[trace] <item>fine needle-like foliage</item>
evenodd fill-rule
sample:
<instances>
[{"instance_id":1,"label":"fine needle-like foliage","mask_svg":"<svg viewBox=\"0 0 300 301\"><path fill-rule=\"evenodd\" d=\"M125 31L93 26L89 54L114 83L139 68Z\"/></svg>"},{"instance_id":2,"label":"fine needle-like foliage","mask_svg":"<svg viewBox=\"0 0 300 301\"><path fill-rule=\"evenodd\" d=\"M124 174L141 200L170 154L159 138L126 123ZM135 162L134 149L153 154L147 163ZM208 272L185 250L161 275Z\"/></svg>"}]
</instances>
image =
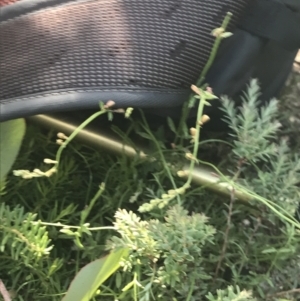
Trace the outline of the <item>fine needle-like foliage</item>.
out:
<instances>
[{"instance_id":1,"label":"fine needle-like foliage","mask_svg":"<svg viewBox=\"0 0 300 301\"><path fill-rule=\"evenodd\" d=\"M126 295L121 295L119 300L127 300L131 294L134 300L154 300L151 296L155 296L155 300L168 300L172 296L178 300L195 300L200 297L207 288L207 283L211 277L204 271L202 250L207 243L212 243L215 230L213 227L207 224L208 218L202 214L196 214L188 215L188 212L179 206L175 206L167 211L164 223L156 220L143 221L136 215L132 212L121 210L116 213L116 217L115 228L119 233L121 237L113 236L108 243L108 248L113 249L125 247L131 250L128 260L123 262L124 278L127 279L132 272L135 276L132 284L133 290ZM127 285L125 292L131 288Z\"/></svg>"},{"instance_id":2,"label":"fine needle-like foliage","mask_svg":"<svg viewBox=\"0 0 300 301\"><path fill-rule=\"evenodd\" d=\"M210 87L203 82L206 73L214 59L221 40L231 35L225 30L230 18L229 13L220 28L213 31L216 40L207 64L195 85L191 85L192 95L184 106L183 116L178 124L169 118L167 123L175 137L171 143L164 135L164 127L154 130L144 114L139 120L132 120L130 129L152 145L145 160L140 157L128 158L89 148L74 141L78 133L94 119L106 115L111 121L115 113L121 113L128 119L133 108L115 110L113 101L100 105L100 110L84 121L69 137L62 133L46 132L32 125L28 128L23 145L14 166L14 175L8 174L6 187L0 201L0 291L3 297L18 301L59 301L66 300L117 301L297 301L300 294L300 264L299 182L300 176L299 149L291 148L290 140L282 135L281 118L278 101L274 100L262 107L260 102L258 81L252 80L242 98L242 104L239 108L229 97L222 100L225 119L231 130L229 138L203 140L206 122L215 122L203 112L216 97ZM192 173L200 163L210 166L216 178L228 184L228 195L220 195L193 184ZM188 111L192 108L198 112L190 129L187 124ZM115 131L132 144L127 129L121 128ZM239 199L238 192L247 196L247 201ZM292 132L293 136L300 138L299 132ZM205 160L208 153L213 160Z\"/></svg>"},{"instance_id":3,"label":"fine needle-like foliage","mask_svg":"<svg viewBox=\"0 0 300 301\"><path fill-rule=\"evenodd\" d=\"M17 206L13 208L10 207L4 203L0 203L0 208L0 236L1 238L0 251L7 254L12 260L19 261L21 260L25 265L31 265L47 256L53 247L53 245L50 245L51 241L48 237L48 233L45 226L42 226L38 223L32 223L37 219L37 214L27 213L24 212L24 208Z\"/></svg>"},{"instance_id":4,"label":"fine needle-like foliage","mask_svg":"<svg viewBox=\"0 0 300 301\"><path fill-rule=\"evenodd\" d=\"M210 301L256 301L256 299L252 297L252 293L244 290L242 292L238 286L236 289L236 293L235 290L232 286L230 286L225 290L217 290L217 296L213 296L210 292L207 296L207 299Z\"/></svg>"}]
</instances>

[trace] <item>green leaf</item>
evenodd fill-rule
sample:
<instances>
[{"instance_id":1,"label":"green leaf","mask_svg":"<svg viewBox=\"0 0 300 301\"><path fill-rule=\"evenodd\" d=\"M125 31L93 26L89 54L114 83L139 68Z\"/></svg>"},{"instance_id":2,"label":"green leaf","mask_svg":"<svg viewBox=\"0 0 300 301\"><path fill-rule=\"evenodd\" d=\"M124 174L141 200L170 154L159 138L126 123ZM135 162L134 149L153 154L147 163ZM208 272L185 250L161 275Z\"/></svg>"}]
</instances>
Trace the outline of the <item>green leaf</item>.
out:
<instances>
[{"instance_id":1,"label":"green leaf","mask_svg":"<svg viewBox=\"0 0 300 301\"><path fill-rule=\"evenodd\" d=\"M111 121L113 120L113 115L112 111L109 111L107 112L108 116L108 120Z\"/></svg>"},{"instance_id":2,"label":"green leaf","mask_svg":"<svg viewBox=\"0 0 300 301\"><path fill-rule=\"evenodd\" d=\"M16 119L0 123L0 186L4 181L6 176L10 170L18 154L25 132L26 127L24 119Z\"/></svg>"},{"instance_id":3,"label":"green leaf","mask_svg":"<svg viewBox=\"0 0 300 301\"><path fill-rule=\"evenodd\" d=\"M223 38L227 38L232 36L234 34L230 32L225 32L220 35L222 39Z\"/></svg>"},{"instance_id":4,"label":"green leaf","mask_svg":"<svg viewBox=\"0 0 300 301\"><path fill-rule=\"evenodd\" d=\"M100 259L94 261L82 268L75 277L70 286L63 300L64 301L89 301L94 295L98 289L100 285L112 275L120 266L120 262L122 258L128 256L128 250L123 248L104 257Z\"/></svg>"},{"instance_id":5,"label":"green leaf","mask_svg":"<svg viewBox=\"0 0 300 301\"><path fill-rule=\"evenodd\" d=\"M167 122L170 129L173 133L176 133L176 129L173 121L170 117L167 117Z\"/></svg>"},{"instance_id":6,"label":"green leaf","mask_svg":"<svg viewBox=\"0 0 300 301\"><path fill-rule=\"evenodd\" d=\"M206 100L210 100L217 99L219 98L215 95L209 92L205 91L203 92Z\"/></svg>"},{"instance_id":7,"label":"green leaf","mask_svg":"<svg viewBox=\"0 0 300 301\"><path fill-rule=\"evenodd\" d=\"M262 251L262 254L275 253L278 251L273 247L272 248L266 249Z\"/></svg>"},{"instance_id":8,"label":"green leaf","mask_svg":"<svg viewBox=\"0 0 300 301\"><path fill-rule=\"evenodd\" d=\"M137 130L136 129L136 133L143 138L147 139L152 141L152 137L148 134L144 132Z\"/></svg>"}]
</instances>

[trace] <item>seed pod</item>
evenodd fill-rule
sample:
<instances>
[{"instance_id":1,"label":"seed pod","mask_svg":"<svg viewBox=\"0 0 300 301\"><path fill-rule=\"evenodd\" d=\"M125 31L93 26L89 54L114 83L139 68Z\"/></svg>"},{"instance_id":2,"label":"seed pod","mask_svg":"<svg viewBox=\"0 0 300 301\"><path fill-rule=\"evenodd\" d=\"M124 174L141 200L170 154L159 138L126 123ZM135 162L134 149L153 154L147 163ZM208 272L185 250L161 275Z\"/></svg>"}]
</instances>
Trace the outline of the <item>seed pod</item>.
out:
<instances>
[{"instance_id":1,"label":"seed pod","mask_svg":"<svg viewBox=\"0 0 300 301\"><path fill-rule=\"evenodd\" d=\"M191 129L190 127L190 132L191 136L195 137L193 136L195 136L197 131L196 128L192 127Z\"/></svg>"},{"instance_id":2,"label":"seed pod","mask_svg":"<svg viewBox=\"0 0 300 301\"><path fill-rule=\"evenodd\" d=\"M187 174L185 171L181 170L177 172L177 175L180 177L185 177Z\"/></svg>"},{"instance_id":3,"label":"seed pod","mask_svg":"<svg viewBox=\"0 0 300 301\"><path fill-rule=\"evenodd\" d=\"M191 88L193 92L199 95L201 94L201 92L199 88L197 86L193 85L192 84Z\"/></svg>"},{"instance_id":4,"label":"seed pod","mask_svg":"<svg viewBox=\"0 0 300 301\"><path fill-rule=\"evenodd\" d=\"M68 137L63 133L59 132L57 135L58 138L64 140L68 139Z\"/></svg>"},{"instance_id":5,"label":"seed pod","mask_svg":"<svg viewBox=\"0 0 300 301\"><path fill-rule=\"evenodd\" d=\"M105 110L106 109L110 108L115 105L115 102L113 100L109 100L104 106Z\"/></svg>"},{"instance_id":6,"label":"seed pod","mask_svg":"<svg viewBox=\"0 0 300 301\"><path fill-rule=\"evenodd\" d=\"M201 123L203 124L209 121L210 119L211 118L207 115L203 115L201 119Z\"/></svg>"}]
</instances>

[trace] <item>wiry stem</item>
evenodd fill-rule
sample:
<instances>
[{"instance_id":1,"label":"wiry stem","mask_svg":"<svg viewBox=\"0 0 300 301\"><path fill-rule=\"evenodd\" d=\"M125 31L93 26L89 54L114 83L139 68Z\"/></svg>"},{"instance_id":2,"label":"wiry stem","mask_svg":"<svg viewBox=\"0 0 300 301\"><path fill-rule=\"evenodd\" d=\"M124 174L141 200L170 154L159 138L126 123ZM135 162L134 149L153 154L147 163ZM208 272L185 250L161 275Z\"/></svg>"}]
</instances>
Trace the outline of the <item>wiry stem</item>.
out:
<instances>
[{"instance_id":1,"label":"wiry stem","mask_svg":"<svg viewBox=\"0 0 300 301\"><path fill-rule=\"evenodd\" d=\"M108 110L102 110L95 113L86 120L79 126L74 131L63 143L59 148L56 155L56 159L57 163L55 164L55 168L58 169L61 156L62 153L65 147L76 137L78 133L94 120L98 117L108 112L106 111Z\"/></svg>"},{"instance_id":2,"label":"wiry stem","mask_svg":"<svg viewBox=\"0 0 300 301\"><path fill-rule=\"evenodd\" d=\"M222 248L221 253L217 266L215 273L214 280L215 282L218 275L220 268L225 256L228 244L230 228L231 224L232 213L233 211L233 206L235 198L234 193L234 189L232 189L231 194L231 198L228 211L227 223L224 235L224 242Z\"/></svg>"},{"instance_id":3,"label":"wiry stem","mask_svg":"<svg viewBox=\"0 0 300 301\"><path fill-rule=\"evenodd\" d=\"M219 36L216 36L209 58L204 67L196 83L197 88L198 87L202 85L208 72L212 65L214 61L218 51L221 42L223 38L220 34ZM179 122L177 133L180 133L180 129L182 129L183 125L187 118L188 117L189 109L188 103L190 103L194 98L194 94L191 94L188 101L184 104L183 112ZM225 31L227 27L228 26L232 16L232 13L228 12L224 19L222 23L221 28ZM177 134L174 142L175 146L178 140L178 134Z\"/></svg>"}]
</instances>

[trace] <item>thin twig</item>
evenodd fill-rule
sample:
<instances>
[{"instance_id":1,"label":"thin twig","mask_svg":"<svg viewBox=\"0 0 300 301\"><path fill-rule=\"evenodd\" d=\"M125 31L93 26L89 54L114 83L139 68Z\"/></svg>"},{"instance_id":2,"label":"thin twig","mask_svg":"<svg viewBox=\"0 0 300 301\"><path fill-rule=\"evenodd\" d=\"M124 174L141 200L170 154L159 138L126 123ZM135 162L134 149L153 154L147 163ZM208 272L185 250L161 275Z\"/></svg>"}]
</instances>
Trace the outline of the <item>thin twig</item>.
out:
<instances>
[{"instance_id":1,"label":"thin twig","mask_svg":"<svg viewBox=\"0 0 300 301\"><path fill-rule=\"evenodd\" d=\"M231 219L233 210L233 206L235 198L235 192L234 187L231 191L231 198L228 211L227 224L226 229L224 235L224 242L223 244L221 253L215 273L214 280L215 282L217 277L226 252L229 238L229 235L231 223Z\"/></svg>"},{"instance_id":2,"label":"thin twig","mask_svg":"<svg viewBox=\"0 0 300 301\"><path fill-rule=\"evenodd\" d=\"M11 301L11 299L10 295L1 279L0 280L0 292L4 300L5 301Z\"/></svg>"},{"instance_id":3,"label":"thin twig","mask_svg":"<svg viewBox=\"0 0 300 301\"><path fill-rule=\"evenodd\" d=\"M261 225L261 218L259 217L257 218L257 222L248 241L247 248L244 253L246 258L248 257L250 245L252 242L254 238L254 237ZM240 274L244 266L244 262L242 265L241 263L239 270L239 274Z\"/></svg>"},{"instance_id":4,"label":"thin twig","mask_svg":"<svg viewBox=\"0 0 300 301\"><path fill-rule=\"evenodd\" d=\"M283 296L289 294L300 293L300 288L296 288L298 289L294 289L286 291L279 292L272 295L268 295L267 298L269 299L275 297Z\"/></svg>"},{"instance_id":5,"label":"thin twig","mask_svg":"<svg viewBox=\"0 0 300 301\"><path fill-rule=\"evenodd\" d=\"M230 202L228 212L227 220L227 224L224 235L224 241L219 261L218 262L217 267L215 272L214 281L215 282L219 272L220 268L225 256L228 244L229 239L229 235L233 210L233 207L235 199L235 191L234 187L232 187L230 197ZM241 173L243 164L245 163L245 161L242 157L238 162L237 167L237 171L233 177L233 181L236 181L239 177Z\"/></svg>"}]
</instances>

